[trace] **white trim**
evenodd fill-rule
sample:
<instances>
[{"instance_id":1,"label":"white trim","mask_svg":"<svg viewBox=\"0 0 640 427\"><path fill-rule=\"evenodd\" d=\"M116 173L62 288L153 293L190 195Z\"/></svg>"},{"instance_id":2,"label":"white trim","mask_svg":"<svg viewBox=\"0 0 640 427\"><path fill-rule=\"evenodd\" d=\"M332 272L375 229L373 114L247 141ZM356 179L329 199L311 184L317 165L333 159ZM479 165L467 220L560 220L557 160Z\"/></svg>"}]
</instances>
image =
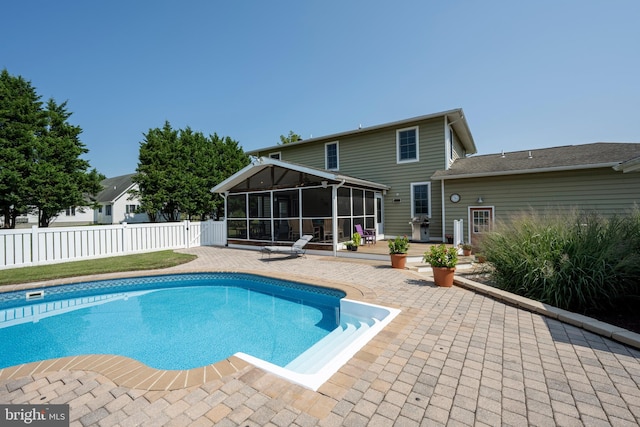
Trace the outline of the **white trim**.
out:
<instances>
[{"instance_id":1,"label":"white trim","mask_svg":"<svg viewBox=\"0 0 640 427\"><path fill-rule=\"evenodd\" d=\"M415 162L419 162L419 126L412 126L407 128L397 129L396 132L396 160L398 164L411 163ZM416 155L415 159L408 159L402 160L400 157L400 145L399 136L400 132L405 132L411 130L415 130Z\"/></svg>"},{"instance_id":2,"label":"white trim","mask_svg":"<svg viewBox=\"0 0 640 427\"><path fill-rule=\"evenodd\" d=\"M328 142L324 144L325 150L324 149L325 165L325 169L330 170L339 170L340 163L339 160L339 141L331 141L333 142ZM329 145L335 145L336 147L336 167L334 168L329 168L328 165L328 154L327 149Z\"/></svg>"},{"instance_id":3,"label":"white trim","mask_svg":"<svg viewBox=\"0 0 640 427\"><path fill-rule=\"evenodd\" d=\"M415 208L414 199L414 187L420 185L420 186L424 185L428 186L428 213L427 217L431 219L432 212L431 182L415 182L410 184L410 190L411 212L411 218L424 215L425 214L416 214L414 208Z\"/></svg>"}]
</instances>

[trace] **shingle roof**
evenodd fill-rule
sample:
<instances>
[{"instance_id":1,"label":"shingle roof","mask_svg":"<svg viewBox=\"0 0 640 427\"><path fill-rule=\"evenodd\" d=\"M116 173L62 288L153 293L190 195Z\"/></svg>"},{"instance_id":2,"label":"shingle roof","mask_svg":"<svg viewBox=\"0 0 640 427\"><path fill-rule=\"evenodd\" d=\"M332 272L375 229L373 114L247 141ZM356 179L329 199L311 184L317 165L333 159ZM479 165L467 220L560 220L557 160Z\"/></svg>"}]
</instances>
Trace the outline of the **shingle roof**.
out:
<instances>
[{"instance_id":1,"label":"shingle roof","mask_svg":"<svg viewBox=\"0 0 640 427\"><path fill-rule=\"evenodd\" d=\"M114 201L133 185L132 178L135 174L128 174L120 176L105 179L101 183L104 188L97 196L95 200L99 203L106 203Z\"/></svg>"},{"instance_id":2,"label":"shingle roof","mask_svg":"<svg viewBox=\"0 0 640 427\"><path fill-rule=\"evenodd\" d=\"M557 170L584 169L600 167L613 167L640 156L640 143L598 143L564 146L493 154L474 156L455 160L448 170L437 171L431 178L436 180L484 176L518 174Z\"/></svg>"}]
</instances>

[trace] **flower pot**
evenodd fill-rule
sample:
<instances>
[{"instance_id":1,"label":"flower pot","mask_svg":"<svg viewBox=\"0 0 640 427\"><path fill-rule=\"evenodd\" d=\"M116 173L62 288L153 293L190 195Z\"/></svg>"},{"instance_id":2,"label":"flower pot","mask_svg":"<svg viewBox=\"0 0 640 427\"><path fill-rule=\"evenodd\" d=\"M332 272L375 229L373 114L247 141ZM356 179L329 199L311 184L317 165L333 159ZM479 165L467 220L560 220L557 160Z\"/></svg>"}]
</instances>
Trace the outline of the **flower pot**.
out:
<instances>
[{"instance_id":1,"label":"flower pot","mask_svg":"<svg viewBox=\"0 0 640 427\"><path fill-rule=\"evenodd\" d=\"M350 248L351 251L356 251L358 250L358 246L353 246L351 247Z\"/></svg>"},{"instance_id":2,"label":"flower pot","mask_svg":"<svg viewBox=\"0 0 640 427\"><path fill-rule=\"evenodd\" d=\"M440 267L432 267L434 281L437 286L444 287L451 287L453 284L455 268Z\"/></svg>"},{"instance_id":3,"label":"flower pot","mask_svg":"<svg viewBox=\"0 0 640 427\"><path fill-rule=\"evenodd\" d=\"M470 249L463 249L463 256L470 256L472 252L472 250Z\"/></svg>"},{"instance_id":4,"label":"flower pot","mask_svg":"<svg viewBox=\"0 0 640 427\"><path fill-rule=\"evenodd\" d=\"M404 269L406 265L406 260L407 254L390 254L392 268Z\"/></svg>"}]
</instances>

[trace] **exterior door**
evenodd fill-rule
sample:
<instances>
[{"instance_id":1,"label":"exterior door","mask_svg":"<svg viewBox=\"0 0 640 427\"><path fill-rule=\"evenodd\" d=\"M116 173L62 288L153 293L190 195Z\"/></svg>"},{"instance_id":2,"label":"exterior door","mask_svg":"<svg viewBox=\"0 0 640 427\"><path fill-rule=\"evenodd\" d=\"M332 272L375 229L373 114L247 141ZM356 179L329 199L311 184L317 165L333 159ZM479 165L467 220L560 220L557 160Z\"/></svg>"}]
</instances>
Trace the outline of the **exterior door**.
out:
<instances>
[{"instance_id":1,"label":"exterior door","mask_svg":"<svg viewBox=\"0 0 640 427\"><path fill-rule=\"evenodd\" d=\"M470 243L474 246L478 244L484 233L491 231L494 220L494 212L493 207L470 207L469 212L470 236Z\"/></svg>"}]
</instances>

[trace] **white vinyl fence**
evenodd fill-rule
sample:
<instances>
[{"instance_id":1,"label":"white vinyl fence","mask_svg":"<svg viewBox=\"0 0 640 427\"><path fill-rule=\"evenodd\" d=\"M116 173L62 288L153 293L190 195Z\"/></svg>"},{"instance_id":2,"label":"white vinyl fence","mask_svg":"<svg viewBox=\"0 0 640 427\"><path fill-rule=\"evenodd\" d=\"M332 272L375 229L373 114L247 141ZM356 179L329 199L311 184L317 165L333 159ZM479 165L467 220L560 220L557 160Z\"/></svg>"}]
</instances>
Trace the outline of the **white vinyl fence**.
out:
<instances>
[{"instance_id":1,"label":"white vinyl fence","mask_svg":"<svg viewBox=\"0 0 640 427\"><path fill-rule=\"evenodd\" d=\"M453 232L454 230L453 239L453 243L456 247L460 244L464 243L465 242L464 235L464 230L463 219L459 219L461 220L454 220L453 223Z\"/></svg>"},{"instance_id":2,"label":"white vinyl fence","mask_svg":"<svg viewBox=\"0 0 640 427\"><path fill-rule=\"evenodd\" d=\"M121 224L96 226L39 228L35 226L29 229L0 230L0 269L55 263L75 260L95 258L200 246L226 245L226 230L225 223L221 221L210 221L200 222L184 221L171 223Z\"/></svg>"}]
</instances>

